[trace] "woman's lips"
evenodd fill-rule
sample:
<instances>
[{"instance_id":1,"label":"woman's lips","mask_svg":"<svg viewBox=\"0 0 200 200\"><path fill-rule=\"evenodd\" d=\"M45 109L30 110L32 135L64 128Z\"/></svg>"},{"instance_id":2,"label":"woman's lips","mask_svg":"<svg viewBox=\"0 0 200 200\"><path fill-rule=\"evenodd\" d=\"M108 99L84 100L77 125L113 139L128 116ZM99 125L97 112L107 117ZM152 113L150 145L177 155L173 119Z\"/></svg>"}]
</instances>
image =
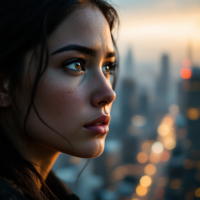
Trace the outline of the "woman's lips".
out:
<instances>
[{"instance_id":1,"label":"woman's lips","mask_svg":"<svg viewBox=\"0 0 200 200\"><path fill-rule=\"evenodd\" d=\"M109 129L109 125L108 127L110 120L110 114L109 116L105 115L103 115L90 122L84 126L85 129L95 133L98 134L104 134L108 133Z\"/></svg>"}]
</instances>

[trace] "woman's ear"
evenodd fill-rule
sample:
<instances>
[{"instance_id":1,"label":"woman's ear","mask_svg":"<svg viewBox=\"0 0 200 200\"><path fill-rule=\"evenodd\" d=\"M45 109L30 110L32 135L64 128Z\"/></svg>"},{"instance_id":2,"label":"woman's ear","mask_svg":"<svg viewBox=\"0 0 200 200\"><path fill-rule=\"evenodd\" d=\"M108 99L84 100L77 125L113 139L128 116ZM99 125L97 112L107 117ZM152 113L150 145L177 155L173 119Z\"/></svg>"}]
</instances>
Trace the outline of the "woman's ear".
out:
<instances>
[{"instance_id":1,"label":"woman's ear","mask_svg":"<svg viewBox=\"0 0 200 200\"><path fill-rule=\"evenodd\" d=\"M11 97L8 90L8 83L6 82L1 82L0 80L0 107L9 107L11 103Z\"/></svg>"}]
</instances>

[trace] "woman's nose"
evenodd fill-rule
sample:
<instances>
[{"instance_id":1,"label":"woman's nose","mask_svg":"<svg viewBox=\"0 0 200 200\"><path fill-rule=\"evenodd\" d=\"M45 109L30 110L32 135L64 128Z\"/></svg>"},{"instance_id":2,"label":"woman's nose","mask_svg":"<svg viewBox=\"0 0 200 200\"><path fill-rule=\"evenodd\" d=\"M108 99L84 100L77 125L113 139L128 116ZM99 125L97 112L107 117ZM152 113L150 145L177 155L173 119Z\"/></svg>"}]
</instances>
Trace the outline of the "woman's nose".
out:
<instances>
[{"instance_id":1,"label":"woman's nose","mask_svg":"<svg viewBox=\"0 0 200 200\"><path fill-rule=\"evenodd\" d=\"M106 76L102 75L101 76L97 78L93 77L96 79L95 82L94 87L94 91L91 100L91 104L96 107L103 107L110 104L111 103L115 100L116 96L116 94L112 88L111 84L110 83L105 77Z\"/></svg>"}]
</instances>

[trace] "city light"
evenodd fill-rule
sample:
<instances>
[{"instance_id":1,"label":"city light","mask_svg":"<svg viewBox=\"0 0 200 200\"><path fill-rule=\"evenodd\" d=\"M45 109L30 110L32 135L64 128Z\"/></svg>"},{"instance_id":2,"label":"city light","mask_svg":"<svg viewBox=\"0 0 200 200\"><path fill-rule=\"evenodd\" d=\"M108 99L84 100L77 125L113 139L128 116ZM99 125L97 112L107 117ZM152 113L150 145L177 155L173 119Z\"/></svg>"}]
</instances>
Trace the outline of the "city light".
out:
<instances>
[{"instance_id":1,"label":"city light","mask_svg":"<svg viewBox=\"0 0 200 200\"><path fill-rule=\"evenodd\" d=\"M162 122L163 123L169 126L172 126L174 123L174 119L172 117L168 116L164 117L164 118ZM175 106L173 105L171 106L170 107L169 110L173 110L174 113L175 111L175 109L177 113L177 108L173 107L172 106Z\"/></svg>"},{"instance_id":2,"label":"city light","mask_svg":"<svg viewBox=\"0 0 200 200\"><path fill-rule=\"evenodd\" d=\"M148 141L147 141L143 142L143 143L141 147L142 150L145 151L149 151L151 149L152 143Z\"/></svg>"},{"instance_id":3,"label":"city light","mask_svg":"<svg viewBox=\"0 0 200 200\"><path fill-rule=\"evenodd\" d=\"M180 76L184 79L190 79L192 75L192 73L190 69L188 68L182 68L180 72Z\"/></svg>"},{"instance_id":4,"label":"city light","mask_svg":"<svg viewBox=\"0 0 200 200\"><path fill-rule=\"evenodd\" d=\"M160 142L155 142L152 146L152 151L157 154L160 154L162 152L164 148L162 143Z\"/></svg>"},{"instance_id":5,"label":"city light","mask_svg":"<svg viewBox=\"0 0 200 200\"><path fill-rule=\"evenodd\" d=\"M199 188L195 190L195 195L196 197L200 197L200 188Z\"/></svg>"},{"instance_id":6,"label":"city light","mask_svg":"<svg viewBox=\"0 0 200 200\"><path fill-rule=\"evenodd\" d=\"M155 174L156 170L157 170L155 165L151 164L147 164L144 169L144 171L147 175L151 175Z\"/></svg>"},{"instance_id":7,"label":"city light","mask_svg":"<svg viewBox=\"0 0 200 200\"><path fill-rule=\"evenodd\" d=\"M194 108L190 108L189 110L188 108L187 115L188 119L193 120L197 120L200 116L200 114L199 109Z\"/></svg>"},{"instance_id":8,"label":"city light","mask_svg":"<svg viewBox=\"0 0 200 200\"><path fill-rule=\"evenodd\" d=\"M148 190L147 188L141 185L138 185L136 188L136 194L139 196L145 196L147 194Z\"/></svg>"},{"instance_id":9,"label":"city light","mask_svg":"<svg viewBox=\"0 0 200 200\"><path fill-rule=\"evenodd\" d=\"M161 155L160 160L164 162L168 161L170 159L170 155L169 152L165 151L163 151Z\"/></svg>"},{"instance_id":10,"label":"city light","mask_svg":"<svg viewBox=\"0 0 200 200\"><path fill-rule=\"evenodd\" d=\"M169 129L170 130L168 125L164 124L162 124L158 127L158 131L157 129L159 135L161 136L165 136L169 133Z\"/></svg>"},{"instance_id":11,"label":"city light","mask_svg":"<svg viewBox=\"0 0 200 200\"><path fill-rule=\"evenodd\" d=\"M137 158L138 162L142 164L146 163L148 160L148 155L144 152L140 152L139 154L138 152Z\"/></svg>"},{"instance_id":12,"label":"city light","mask_svg":"<svg viewBox=\"0 0 200 200\"><path fill-rule=\"evenodd\" d=\"M160 155L152 152L149 157L149 161L152 163L156 164L159 163L160 159Z\"/></svg>"},{"instance_id":13,"label":"city light","mask_svg":"<svg viewBox=\"0 0 200 200\"><path fill-rule=\"evenodd\" d=\"M149 176L145 175L146 176L142 176L140 180L140 184L145 187L147 187L151 185L152 181L152 180Z\"/></svg>"},{"instance_id":14,"label":"city light","mask_svg":"<svg viewBox=\"0 0 200 200\"><path fill-rule=\"evenodd\" d=\"M164 146L167 150L171 150L175 148L176 146L176 142L174 138L166 138L164 141Z\"/></svg>"}]
</instances>

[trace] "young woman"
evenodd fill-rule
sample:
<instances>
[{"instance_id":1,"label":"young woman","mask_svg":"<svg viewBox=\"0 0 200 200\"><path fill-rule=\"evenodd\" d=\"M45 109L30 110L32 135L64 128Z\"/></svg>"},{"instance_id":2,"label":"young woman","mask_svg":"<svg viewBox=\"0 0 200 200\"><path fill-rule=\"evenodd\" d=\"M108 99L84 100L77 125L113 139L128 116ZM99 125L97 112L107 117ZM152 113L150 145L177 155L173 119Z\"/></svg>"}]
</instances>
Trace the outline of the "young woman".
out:
<instances>
[{"instance_id":1,"label":"young woman","mask_svg":"<svg viewBox=\"0 0 200 200\"><path fill-rule=\"evenodd\" d=\"M0 166L0 199L6 200L53 199L79 199L70 192L64 184L53 175L51 168L60 152L83 158L91 158L99 156L103 152L105 138L109 128L111 106L116 96L111 81L112 76L116 74L117 60L115 44L111 33L118 18L116 11L111 5L102 0L0 0L0 7L0 155L1 159Z\"/></svg>"}]
</instances>

